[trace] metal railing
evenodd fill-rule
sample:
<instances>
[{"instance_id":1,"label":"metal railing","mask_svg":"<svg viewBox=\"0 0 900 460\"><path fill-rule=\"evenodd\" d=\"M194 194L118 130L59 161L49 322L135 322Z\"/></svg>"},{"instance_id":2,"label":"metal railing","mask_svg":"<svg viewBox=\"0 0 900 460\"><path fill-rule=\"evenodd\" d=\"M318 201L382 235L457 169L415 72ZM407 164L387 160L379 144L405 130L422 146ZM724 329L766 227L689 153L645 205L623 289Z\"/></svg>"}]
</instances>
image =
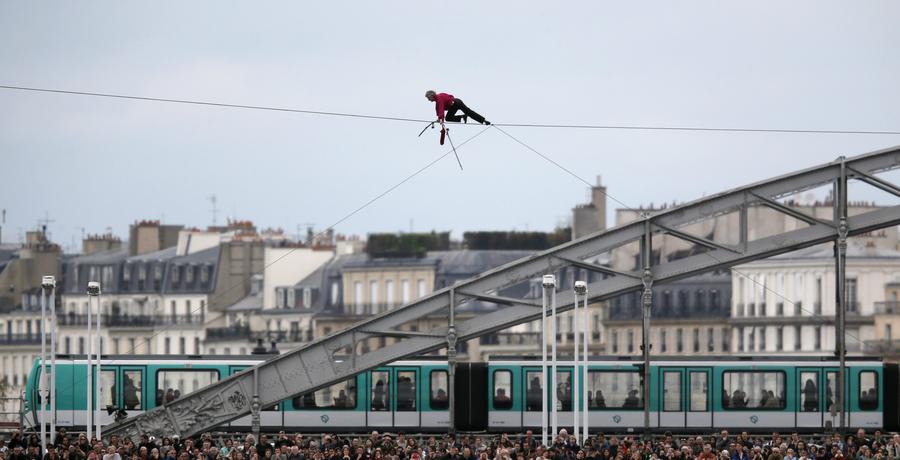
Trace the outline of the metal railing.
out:
<instances>
[{"instance_id":1,"label":"metal railing","mask_svg":"<svg viewBox=\"0 0 900 460\"><path fill-rule=\"evenodd\" d=\"M24 333L4 334L0 334L0 345L40 345L40 332L36 333Z\"/></svg>"},{"instance_id":2,"label":"metal railing","mask_svg":"<svg viewBox=\"0 0 900 460\"><path fill-rule=\"evenodd\" d=\"M874 310L876 314L900 314L900 301L886 301L882 302L874 302Z\"/></svg>"},{"instance_id":3,"label":"metal railing","mask_svg":"<svg viewBox=\"0 0 900 460\"><path fill-rule=\"evenodd\" d=\"M528 346L532 345L537 347L540 343L540 332L529 332L515 333L503 332L480 337L478 342L482 345L495 345L499 346L503 345L512 346Z\"/></svg>"},{"instance_id":4,"label":"metal railing","mask_svg":"<svg viewBox=\"0 0 900 460\"><path fill-rule=\"evenodd\" d=\"M120 314L118 315L103 315L101 318L102 325L106 327L142 327L165 326L178 324L195 325L203 324L205 321L205 315L138 315ZM87 315L71 315L59 315L57 318L60 326L87 326Z\"/></svg>"},{"instance_id":5,"label":"metal railing","mask_svg":"<svg viewBox=\"0 0 900 460\"><path fill-rule=\"evenodd\" d=\"M0 397L0 431L13 431L21 428L23 424L23 415L22 410L24 406L24 393L18 396L10 397Z\"/></svg>"},{"instance_id":6,"label":"metal railing","mask_svg":"<svg viewBox=\"0 0 900 460\"><path fill-rule=\"evenodd\" d=\"M235 326L215 328L206 328L206 342L224 341L245 339L249 341L252 337L251 331L249 325L238 325L240 326Z\"/></svg>"}]
</instances>

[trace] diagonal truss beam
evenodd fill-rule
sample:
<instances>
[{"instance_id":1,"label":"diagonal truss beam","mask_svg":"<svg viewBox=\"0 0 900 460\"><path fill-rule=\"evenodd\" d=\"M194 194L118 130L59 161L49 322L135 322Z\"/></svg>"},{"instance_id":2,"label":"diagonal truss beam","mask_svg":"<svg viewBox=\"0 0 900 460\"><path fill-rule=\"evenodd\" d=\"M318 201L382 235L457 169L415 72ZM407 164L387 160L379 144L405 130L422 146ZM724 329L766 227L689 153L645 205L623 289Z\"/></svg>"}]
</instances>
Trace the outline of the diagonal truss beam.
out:
<instances>
[{"instance_id":1,"label":"diagonal truss beam","mask_svg":"<svg viewBox=\"0 0 900 460\"><path fill-rule=\"evenodd\" d=\"M628 277L636 279L641 279L640 275L632 272L627 272L580 260L559 256L555 257L573 266L602 273L613 276L619 276Z\"/></svg>"},{"instance_id":2,"label":"diagonal truss beam","mask_svg":"<svg viewBox=\"0 0 900 460\"><path fill-rule=\"evenodd\" d=\"M739 253L740 251L704 238L699 237L655 223L654 225L664 230L665 232L683 240L712 249L719 249L736 253Z\"/></svg>"},{"instance_id":3,"label":"diagonal truss beam","mask_svg":"<svg viewBox=\"0 0 900 460\"><path fill-rule=\"evenodd\" d=\"M813 217L793 209L774 200L751 192L751 195L760 201L764 205L778 211L802 221L810 225L823 225L835 228L837 227L834 223Z\"/></svg>"},{"instance_id":4,"label":"diagonal truss beam","mask_svg":"<svg viewBox=\"0 0 900 460\"><path fill-rule=\"evenodd\" d=\"M108 427L103 434L172 436L190 436L251 413L251 400L256 407L264 407L342 381L360 373L400 359L445 348L450 338L466 340L541 318L541 311L530 304L534 299L500 302L505 299L490 294L571 265L590 268L584 260L654 235L679 231L681 227L739 210L744 214L748 205L759 202L790 214L794 212L774 200L835 182L841 178L841 159L833 162L763 181L674 207L644 219L584 237L501 266L397 308L367 319L298 348L162 406ZM835 240L838 235L832 223L800 215L795 217L809 222L810 226L750 241L742 237L742 252L712 244L709 251L653 266L651 275L655 283L663 283ZM486 297L511 306L456 323L453 332L442 326L422 334L404 334L404 340L364 354L358 354L356 344L360 341L385 334L410 321L429 315L452 313L454 293L457 304ZM884 171L900 168L900 146L847 159L843 163L855 173L853 177L860 180ZM900 224L900 206L893 205L846 218L850 236ZM602 300L642 289L642 280L626 274L596 281L589 286L590 301ZM574 292L563 290L558 293L559 312L572 309ZM347 350L352 350L349 356L335 357Z\"/></svg>"},{"instance_id":5,"label":"diagonal truss beam","mask_svg":"<svg viewBox=\"0 0 900 460\"><path fill-rule=\"evenodd\" d=\"M475 293L463 291L457 291L457 294L463 296L479 300L498 304L509 305L518 305L542 308L542 304L534 302L533 300L520 299L508 297Z\"/></svg>"}]
</instances>

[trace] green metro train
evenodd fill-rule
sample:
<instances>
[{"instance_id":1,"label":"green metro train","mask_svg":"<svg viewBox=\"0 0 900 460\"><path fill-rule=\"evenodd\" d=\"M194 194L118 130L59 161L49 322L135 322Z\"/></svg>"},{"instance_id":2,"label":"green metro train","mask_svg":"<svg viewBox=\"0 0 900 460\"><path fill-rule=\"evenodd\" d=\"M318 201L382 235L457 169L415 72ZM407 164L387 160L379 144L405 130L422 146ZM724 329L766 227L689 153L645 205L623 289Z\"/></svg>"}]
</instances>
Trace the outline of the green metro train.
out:
<instances>
[{"instance_id":1,"label":"green metro train","mask_svg":"<svg viewBox=\"0 0 900 460\"><path fill-rule=\"evenodd\" d=\"M714 429L822 431L839 425L833 412L839 363L831 357L687 357L654 359L651 364L649 410L651 427L658 430L700 432ZM548 387L556 390L559 426L573 426L573 402L588 408L590 431L612 432L643 428L642 362L632 358L592 357L586 379L578 378L581 385L587 384L587 397L572 395L573 362L560 360L556 376L545 386L540 361L532 358L497 358L485 363L461 363L456 366L456 429L468 431L516 431L540 428L542 391ZM261 412L261 428L305 432L383 430L410 431L441 431L450 428L447 361L430 357L400 361L360 374L350 379L280 403ZM161 405L262 362L260 356L127 356L105 356L98 378L103 425L114 422L113 415L132 416ZM871 358L847 358L845 390L849 427L894 430L900 429L900 368ZM77 430L85 427L87 406L87 364L84 356L62 356L57 360L56 425ZM39 395L35 384L40 378L40 364L36 361L29 376L23 418L26 430L38 428ZM250 429L250 416L245 416L220 429L237 431Z\"/></svg>"}]
</instances>

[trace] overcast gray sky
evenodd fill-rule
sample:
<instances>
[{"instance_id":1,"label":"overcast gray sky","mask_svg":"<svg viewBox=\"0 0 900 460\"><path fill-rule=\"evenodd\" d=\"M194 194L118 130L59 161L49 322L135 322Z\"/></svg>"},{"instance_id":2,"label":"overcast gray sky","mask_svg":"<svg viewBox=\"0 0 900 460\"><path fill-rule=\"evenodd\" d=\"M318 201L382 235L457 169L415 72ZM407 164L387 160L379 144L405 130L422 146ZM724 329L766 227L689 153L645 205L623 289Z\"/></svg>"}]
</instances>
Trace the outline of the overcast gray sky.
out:
<instances>
[{"instance_id":1,"label":"overcast gray sky","mask_svg":"<svg viewBox=\"0 0 900 460\"><path fill-rule=\"evenodd\" d=\"M0 6L0 84L424 118L433 116L433 106L422 97L426 88L453 93L494 122L515 122L900 131L900 2L767 1L621 2L459 1L449 2L3 2ZM421 125L0 90L0 207L8 211L3 241L13 240L49 212L54 239L68 246L85 228L92 233L110 228L122 237L135 219L164 217L164 222L203 226L212 220L208 195L217 194L221 218L235 216L293 232L299 223L325 227L444 152L434 131L417 139ZM630 205L686 200L834 159L900 144L900 136L580 130L509 128L509 132L591 181L601 174L612 195ZM453 230L456 236L466 229L549 229L568 216L571 206L586 199L586 186L491 129L459 151L465 171L450 156L336 228L341 233L409 230ZM467 125L452 130L457 144L479 130Z\"/></svg>"}]
</instances>

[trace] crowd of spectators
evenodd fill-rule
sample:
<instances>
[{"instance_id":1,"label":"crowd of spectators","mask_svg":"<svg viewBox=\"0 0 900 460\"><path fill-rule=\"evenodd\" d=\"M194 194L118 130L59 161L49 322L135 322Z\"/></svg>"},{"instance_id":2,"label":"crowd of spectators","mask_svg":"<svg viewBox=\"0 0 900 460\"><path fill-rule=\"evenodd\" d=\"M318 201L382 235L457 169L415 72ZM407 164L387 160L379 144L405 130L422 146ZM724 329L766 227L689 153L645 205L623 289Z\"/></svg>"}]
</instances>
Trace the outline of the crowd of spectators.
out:
<instances>
[{"instance_id":1,"label":"crowd of spectators","mask_svg":"<svg viewBox=\"0 0 900 460\"><path fill-rule=\"evenodd\" d=\"M42 458L38 436L16 433L9 439L0 439L0 460L431 460L790 460L900 460L900 434L868 433L862 429L851 435L843 436L839 434L814 436L791 434L751 435L745 432L733 436L726 431L706 436L674 436L669 433L661 436L641 437L631 435L595 434L580 445L563 429L550 446L542 446L539 437L530 430L520 435L461 434L440 436L393 434L373 432L367 436L327 434L313 436L279 433L271 436L263 434L257 441L253 435L231 436L205 434L196 438L154 438L146 435L136 440L114 436L103 442L86 438L85 434L69 435L62 428Z\"/></svg>"}]
</instances>

